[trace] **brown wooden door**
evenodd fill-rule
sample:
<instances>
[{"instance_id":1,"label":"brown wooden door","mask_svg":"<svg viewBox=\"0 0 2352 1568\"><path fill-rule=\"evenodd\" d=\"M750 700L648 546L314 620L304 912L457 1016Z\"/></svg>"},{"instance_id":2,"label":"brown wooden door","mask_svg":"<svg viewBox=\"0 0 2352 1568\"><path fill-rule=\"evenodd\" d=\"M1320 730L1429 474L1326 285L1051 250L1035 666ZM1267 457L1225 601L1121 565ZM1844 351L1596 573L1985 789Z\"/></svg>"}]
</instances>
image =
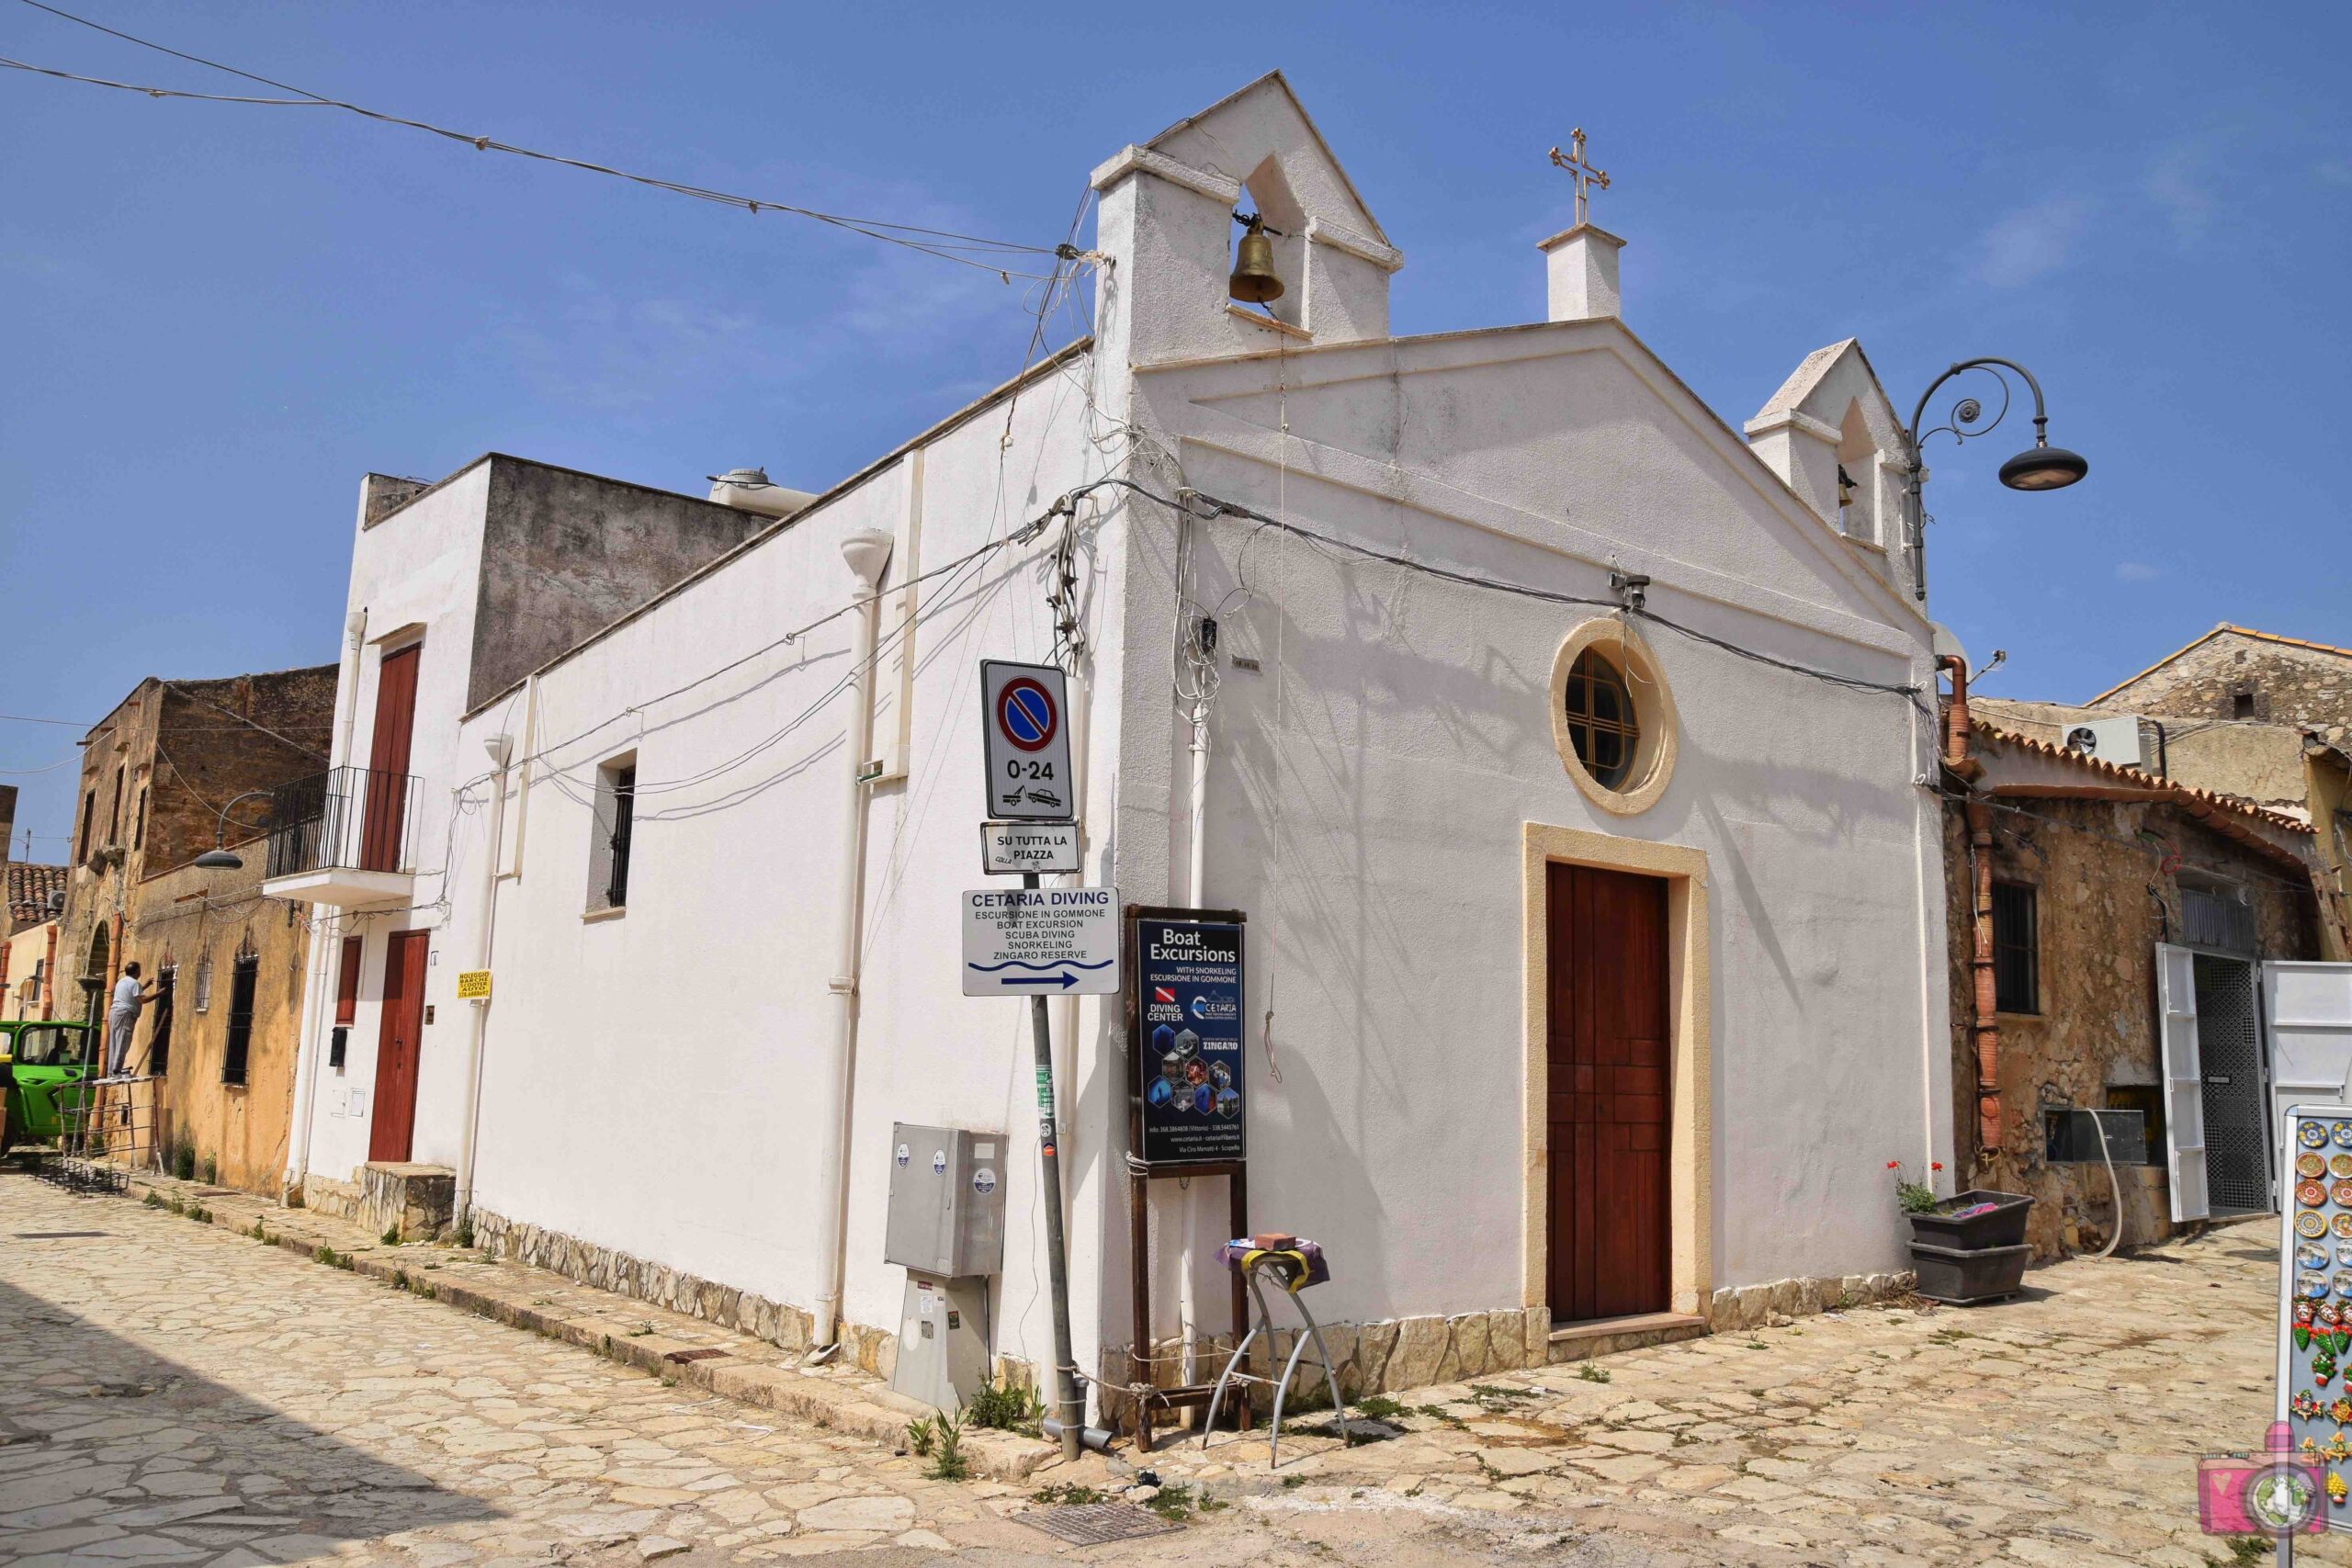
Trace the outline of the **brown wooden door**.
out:
<instances>
[{"instance_id":1,"label":"brown wooden door","mask_svg":"<svg viewBox=\"0 0 2352 1568\"><path fill-rule=\"evenodd\" d=\"M1667 980L1667 887L1659 879L1555 863L1548 876L1549 1303L1555 1321L1583 1321L1667 1310L1669 1301L1668 1132L1670 1013Z\"/></svg>"},{"instance_id":2,"label":"brown wooden door","mask_svg":"<svg viewBox=\"0 0 2352 1568\"><path fill-rule=\"evenodd\" d=\"M389 940L384 974L368 1155L371 1161L408 1161L412 1151L419 1051L424 1015L428 931L393 931Z\"/></svg>"},{"instance_id":3,"label":"brown wooden door","mask_svg":"<svg viewBox=\"0 0 2352 1568\"><path fill-rule=\"evenodd\" d=\"M406 776L410 766L421 643L385 655L380 660L368 773L365 787L360 869L379 871L401 871L408 791Z\"/></svg>"}]
</instances>

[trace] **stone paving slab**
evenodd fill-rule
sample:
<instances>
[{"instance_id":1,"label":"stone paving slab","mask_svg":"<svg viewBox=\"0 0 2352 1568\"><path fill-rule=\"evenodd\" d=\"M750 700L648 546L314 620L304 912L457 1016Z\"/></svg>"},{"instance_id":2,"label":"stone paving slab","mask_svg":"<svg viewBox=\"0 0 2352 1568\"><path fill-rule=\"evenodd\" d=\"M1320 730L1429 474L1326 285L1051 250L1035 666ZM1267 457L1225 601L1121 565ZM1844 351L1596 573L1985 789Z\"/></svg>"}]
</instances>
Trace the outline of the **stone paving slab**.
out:
<instances>
[{"instance_id":1,"label":"stone paving slab","mask_svg":"<svg viewBox=\"0 0 2352 1568\"><path fill-rule=\"evenodd\" d=\"M434 1568L720 1563L861 1549L911 1568L950 1558L980 1568L1035 1568L1072 1551L1012 1522L1041 1481L1113 1494L1138 1479L1126 1462L1091 1458L1017 1484L938 1483L849 1427L739 1403L719 1389L836 1384L865 1404L864 1381L745 1357L668 1363L669 1348L731 1345L726 1331L441 1247L384 1247L252 1200L206 1199L213 1228L126 1200L74 1197L0 1175L1 1232L103 1229L99 1239L0 1243L0 1559L40 1563L382 1562ZM1544 1568L1757 1568L1768 1564L2154 1563L2174 1568L2245 1562L2194 1523L2195 1456L2247 1446L2267 1421L2276 1247L2262 1225L2224 1228L2131 1258L2076 1260L2031 1273L2024 1298L1987 1310L1860 1310L1413 1393L1386 1414L1393 1438L1343 1449L1301 1416L1272 1471L1261 1436L1173 1441L1141 1463L1219 1506L1180 1535L1084 1551L1090 1562L1210 1568L1544 1563ZM2301 1562L2352 1563L2343 1538L2300 1542ZM351 1273L287 1256L353 1248ZM486 1325L452 1305L539 1327L537 1337ZM273 1247L235 1239L243 1201Z\"/></svg>"},{"instance_id":2,"label":"stone paving slab","mask_svg":"<svg viewBox=\"0 0 2352 1568\"><path fill-rule=\"evenodd\" d=\"M934 1413L854 1367L802 1365L799 1354L699 1319L590 1287L552 1272L437 1243L389 1244L347 1222L308 1210L283 1208L273 1201L158 1176L131 1176L130 1199L266 1241L289 1252L512 1325L580 1346L630 1367L897 1449L904 1444L908 1422ZM1057 1448L1012 1433L974 1429L965 1436L965 1452L975 1474L1021 1481L1059 1457Z\"/></svg>"},{"instance_id":3,"label":"stone paving slab","mask_svg":"<svg viewBox=\"0 0 2352 1568\"><path fill-rule=\"evenodd\" d=\"M1382 1428L1397 1436L1341 1450L1327 1415L1300 1417L1283 1438L1280 1472L1270 1472L1264 1438L1220 1433L1204 1451L1197 1436L1147 1460L1161 1478L1222 1487L1276 1480L1288 1501L1363 1506L1368 1494L1514 1517L1702 1522L1715 1553L1739 1543L1801 1562L2166 1564L2181 1568L2240 1561L2196 1522L2197 1456L2258 1447L2269 1418L2278 1258L2273 1220L2229 1227L2120 1259L2077 1258L2032 1272L2022 1298L1973 1310L1920 1305L1842 1312L1657 1348L1400 1394ZM2299 1562L2352 1563L2352 1548L2342 1536L2298 1541Z\"/></svg>"}]
</instances>

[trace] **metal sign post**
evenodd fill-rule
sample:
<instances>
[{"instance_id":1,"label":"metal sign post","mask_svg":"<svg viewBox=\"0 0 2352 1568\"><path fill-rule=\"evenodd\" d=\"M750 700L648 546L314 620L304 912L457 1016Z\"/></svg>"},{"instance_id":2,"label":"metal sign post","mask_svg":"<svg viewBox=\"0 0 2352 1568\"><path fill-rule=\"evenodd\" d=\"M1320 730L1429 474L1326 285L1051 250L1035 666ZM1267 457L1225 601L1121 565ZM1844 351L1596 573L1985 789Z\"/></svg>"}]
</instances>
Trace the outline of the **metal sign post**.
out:
<instances>
[{"instance_id":1,"label":"metal sign post","mask_svg":"<svg viewBox=\"0 0 2352 1568\"><path fill-rule=\"evenodd\" d=\"M1026 996L1030 1010L1040 1138L1041 1195L1046 1223L1060 1444L1066 1460L1080 1456L1085 1404L1076 1378L1047 995L1114 994L1118 988L1117 897L1114 888L1041 888L1040 874L1080 870L1080 845L1064 671L1054 666L983 660L980 670L987 796L982 832L984 874L1021 874L1021 891L979 890L964 895L963 987L967 996Z\"/></svg>"}]
</instances>

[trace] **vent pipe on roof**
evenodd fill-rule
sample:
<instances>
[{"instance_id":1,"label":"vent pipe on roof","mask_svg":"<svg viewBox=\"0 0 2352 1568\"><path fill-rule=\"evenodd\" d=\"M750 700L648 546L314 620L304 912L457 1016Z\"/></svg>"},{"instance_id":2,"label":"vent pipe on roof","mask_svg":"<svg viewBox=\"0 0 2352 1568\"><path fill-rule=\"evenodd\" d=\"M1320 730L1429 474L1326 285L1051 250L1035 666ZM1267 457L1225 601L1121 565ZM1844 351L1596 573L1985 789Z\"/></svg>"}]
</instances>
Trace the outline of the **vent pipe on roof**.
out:
<instances>
[{"instance_id":1,"label":"vent pipe on roof","mask_svg":"<svg viewBox=\"0 0 2352 1568\"><path fill-rule=\"evenodd\" d=\"M737 468L718 476L707 476L713 482L707 498L714 502L773 518L786 519L808 508L818 499L815 494L772 484L763 468Z\"/></svg>"}]
</instances>

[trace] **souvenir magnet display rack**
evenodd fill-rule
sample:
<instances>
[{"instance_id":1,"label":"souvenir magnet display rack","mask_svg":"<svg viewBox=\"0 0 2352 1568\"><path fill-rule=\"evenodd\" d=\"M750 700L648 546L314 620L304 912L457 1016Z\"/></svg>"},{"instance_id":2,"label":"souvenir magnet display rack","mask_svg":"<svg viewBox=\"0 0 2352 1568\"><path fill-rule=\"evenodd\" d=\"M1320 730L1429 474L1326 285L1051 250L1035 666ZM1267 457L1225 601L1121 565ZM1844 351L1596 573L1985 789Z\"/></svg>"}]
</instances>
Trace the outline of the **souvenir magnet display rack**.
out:
<instances>
[{"instance_id":1,"label":"souvenir magnet display rack","mask_svg":"<svg viewBox=\"0 0 2352 1568\"><path fill-rule=\"evenodd\" d=\"M2287 1423L2293 1458L2318 1470L2325 1496L2320 1500L2330 1531L2352 1531L2352 1106L2294 1106L2285 1113L2285 1157L2293 1181L2283 1218L2276 1420Z\"/></svg>"},{"instance_id":2,"label":"souvenir magnet display rack","mask_svg":"<svg viewBox=\"0 0 2352 1568\"><path fill-rule=\"evenodd\" d=\"M1125 911L1126 1038L1131 1057L1128 1156L1133 1323L1129 1364L1137 1452L1151 1452L1155 1413L1184 1408L1208 1411L1218 1384L1196 1382L1166 1388L1152 1387L1149 1189L1154 1179L1226 1177L1228 1185L1228 1235L1248 1236L1239 978L1246 915L1241 911L1130 905ZM1138 935L1156 929L1202 935L1230 935L1230 1017L1222 997L1229 982L1219 979L1195 986L1177 977L1192 971L1182 964L1172 973ZM1154 1159L1166 1141L1160 1132L1177 1114L1175 1096L1180 1084L1193 1099L1182 1115L1198 1117L1201 1129L1229 1130L1210 1151L1224 1157ZM1231 1332L1238 1343L1250 1326L1245 1280L1236 1270L1230 1285ZM1248 1430L1252 1417L1246 1389L1233 1404L1239 1427ZM1193 1016L1207 995L1216 997L1214 1020ZM1187 1014L1181 1028L1154 1015L1170 1008ZM1209 1073L1221 1060L1227 1072L1225 1084L1211 1082ZM1169 1050L1154 1049L1154 1035L1168 1033ZM1198 1110L1198 1095L1206 1088L1208 1109ZM1176 1041L1191 1034L1189 1052Z\"/></svg>"}]
</instances>

